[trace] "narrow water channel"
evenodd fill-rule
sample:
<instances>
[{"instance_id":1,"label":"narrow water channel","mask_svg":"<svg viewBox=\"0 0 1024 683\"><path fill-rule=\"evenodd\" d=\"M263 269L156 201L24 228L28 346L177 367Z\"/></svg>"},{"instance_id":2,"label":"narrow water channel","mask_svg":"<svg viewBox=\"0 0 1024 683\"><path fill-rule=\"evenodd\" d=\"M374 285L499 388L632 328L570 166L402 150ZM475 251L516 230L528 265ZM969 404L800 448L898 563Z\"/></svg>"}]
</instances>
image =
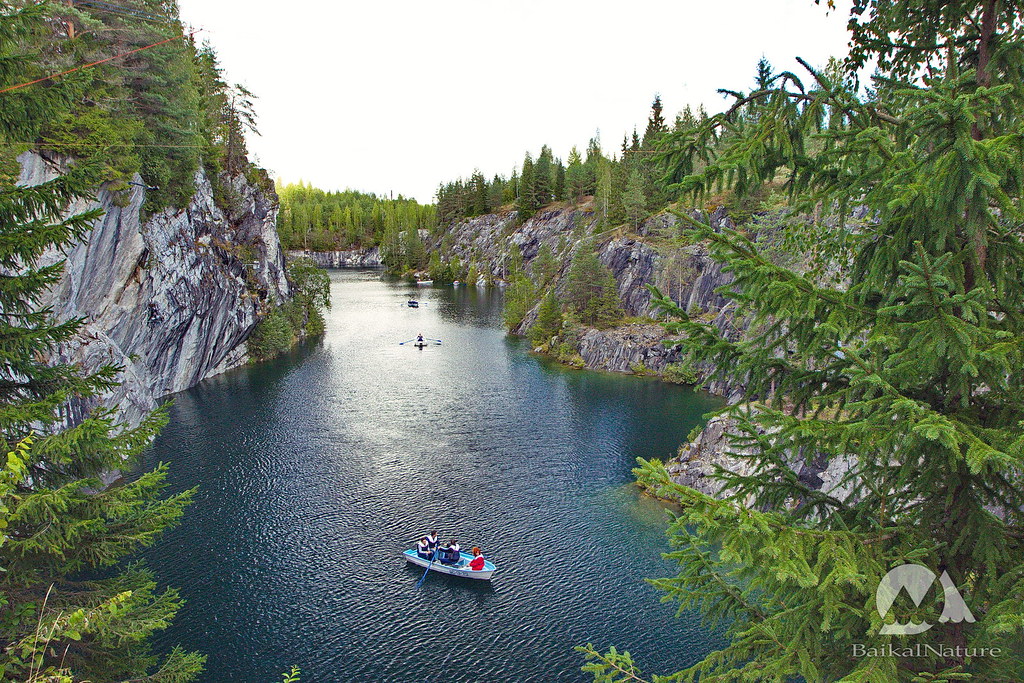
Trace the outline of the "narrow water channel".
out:
<instances>
[{"instance_id":1,"label":"narrow water channel","mask_svg":"<svg viewBox=\"0 0 1024 683\"><path fill-rule=\"evenodd\" d=\"M170 419L146 463L169 462L173 490L199 485L200 491L181 524L146 555L161 580L180 589L187 603L160 645L175 643L209 654L206 682L270 683L294 663L303 670L303 681L587 681L573 646L588 642L630 650L645 671L666 673L699 660L715 642L692 614L679 617L642 578L669 574L673 568L658 555L666 550L664 510L630 486L635 457L666 457L717 402L709 396L653 380L564 369L529 354L525 345L504 335L500 321L500 293L468 288L417 288L384 281L373 271L332 272L333 305L325 338L276 361L227 373L176 396ZM417 590L422 570L406 566L399 553L431 527L468 545L479 545L499 569L491 584L433 575ZM420 333L444 342L421 350L397 344ZM413 293L425 303L416 310L404 304Z\"/></svg>"}]
</instances>

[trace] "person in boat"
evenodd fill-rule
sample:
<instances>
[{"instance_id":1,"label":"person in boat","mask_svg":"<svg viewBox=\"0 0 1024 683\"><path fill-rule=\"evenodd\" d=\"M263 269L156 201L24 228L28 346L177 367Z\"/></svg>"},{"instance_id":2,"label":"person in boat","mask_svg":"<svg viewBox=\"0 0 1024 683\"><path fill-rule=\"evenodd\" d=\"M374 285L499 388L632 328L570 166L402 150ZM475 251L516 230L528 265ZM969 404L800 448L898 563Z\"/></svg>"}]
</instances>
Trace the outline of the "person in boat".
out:
<instances>
[{"instance_id":1,"label":"person in boat","mask_svg":"<svg viewBox=\"0 0 1024 683\"><path fill-rule=\"evenodd\" d=\"M485 564L485 559L479 547L473 547L472 550L473 559L469 563L469 568L473 571L483 571Z\"/></svg>"},{"instance_id":2,"label":"person in boat","mask_svg":"<svg viewBox=\"0 0 1024 683\"><path fill-rule=\"evenodd\" d=\"M432 553L437 550L438 546L438 534L436 530L430 533L426 538L428 546L427 548L430 553Z\"/></svg>"},{"instance_id":3,"label":"person in boat","mask_svg":"<svg viewBox=\"0 0 1024 683\"><path fill-rule=\"evenodd\" d=\"M458 542L456 539L452 539L449 543L449 547L451 548L455 561L457 561L461 558L460 552L461 550Z\"/></svg>"},{"instance_id":4,"label":"person in boat","mask_svg":"<svg viewBox=\"0 0 1024 683\"><path fill-rule=\"evenodd\" d=\"M417 553L420 558L430 560L432 553L427 537L424 537L417 542Z\"/></svg>"},{"instance_id":5,"label":"person in boat","mask_svg":"<svg viewBox=\"0 0 1024 683\"><path fill-rule=\"evenodd\" d=\"M424 340L424 338L422 334L418 334L417 339L416 341L422 343Z\"/></svg>"},{"instance_id":6,"label":"person in boat","mask_svg":"<svg viewBox=\"0 0 1024 683\"><path fill-rule=\"evenodd\" d=\"M444 542L438 548L436 560L442 564L451 564L451 554L448 542Z\"/></svg>"}]
</instances>

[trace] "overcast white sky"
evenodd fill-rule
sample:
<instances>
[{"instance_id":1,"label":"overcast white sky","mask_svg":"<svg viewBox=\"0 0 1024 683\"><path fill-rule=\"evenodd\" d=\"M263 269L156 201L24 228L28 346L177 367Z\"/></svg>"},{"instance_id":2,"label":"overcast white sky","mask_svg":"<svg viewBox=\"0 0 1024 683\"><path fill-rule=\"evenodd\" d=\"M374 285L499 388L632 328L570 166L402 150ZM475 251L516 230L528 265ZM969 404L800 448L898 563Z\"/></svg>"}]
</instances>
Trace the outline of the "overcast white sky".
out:
<instances>
[{"instance_id":1,"label":"overcast white sky","mask_svg":"<svg viewBox=\"0 0 1024 683\"><path fill-rule=\"evenodd\" d=\"M261 136L249 145L272 174L288 181L305 180L324 189L352 188L377 193L401 193L429 203L438 184L480 169L487 175L508 174L528 149L535 155L547 143L563 160L574 143L582 148L598 128L606 151L616 151L625 132L644 127L654 93L661 93L669 122L687 103L718 111L725 103L716 88L748 89L757 60L764 54L778 68L796 68L795 55L821 66L829 57L845 55L847 2L830 15L812 0L654 1L605 2L600 0L446 0L424 1L278 0L179 0L183 20L201 29L216 48L229 79L241 83L258 95Z\"/></svg>"}]
</instances>

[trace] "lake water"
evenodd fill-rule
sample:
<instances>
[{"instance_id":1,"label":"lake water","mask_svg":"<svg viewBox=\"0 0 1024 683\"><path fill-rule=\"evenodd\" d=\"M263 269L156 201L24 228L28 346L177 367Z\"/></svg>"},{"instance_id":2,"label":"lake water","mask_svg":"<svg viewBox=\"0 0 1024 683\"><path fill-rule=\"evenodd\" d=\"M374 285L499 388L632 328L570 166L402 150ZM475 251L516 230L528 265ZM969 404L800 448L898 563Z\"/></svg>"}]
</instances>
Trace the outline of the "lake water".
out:
<instances>
[{"instance_id":1,"label":"lake water","mask_svg":"<svg viewBox=\"0 0 1024 683\"><path fill-rule=\"evenodd\" d=\"M145 555L162 582L178 587L187 603L157 644L175 643L209 654L206 682L272 683L292 664L302 668L302 681L587 681L574 646L586 643L629 650L645 672L667 673L697 661L717 643L690 613L678 618L642 578L668 575L665 510L631 486L635 457L668 457L718 401L706 395L647 379L564 369L530 354L525 344L505 336L500 325L500 292L466 288L420 288L384 281L375 271L333 271L333 304L324 338L273 362L229 372L176 396L169 425L156 442L146 463L169 462L173 491L197 485L201 489L180 525ZM499 567L491 584L432 574L416 589L422 570L405 564L399 553L431 528L482 550ZM399 343L420 333L444 342L421 350ZM417 310L404 305L413 294L425 303Z\"/></svg>"}]
</instances>

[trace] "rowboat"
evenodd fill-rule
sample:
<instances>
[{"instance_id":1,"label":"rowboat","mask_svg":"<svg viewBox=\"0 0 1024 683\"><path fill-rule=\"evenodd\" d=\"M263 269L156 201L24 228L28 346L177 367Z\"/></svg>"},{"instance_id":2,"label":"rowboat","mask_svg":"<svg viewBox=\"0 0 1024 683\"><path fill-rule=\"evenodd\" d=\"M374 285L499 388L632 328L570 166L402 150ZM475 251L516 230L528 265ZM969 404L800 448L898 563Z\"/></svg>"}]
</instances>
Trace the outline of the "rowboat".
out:
<instances>
[{"instance_id":1,"label":"rowboat","mask_svg":"<svg viewBox=\"0 0 1024 683\"><path fill-rule=\"evenodd\" d=\"M417 280L415 284L421 286L427 285L431 285L433 284L433 280Z\"/></svg>"},{"instance_id":2,"label":"rowboat","mask_svg":"<svg viewBox=\"0 0 1024 683\"><path fill-rule=\"evenodd\" d=\"M460 562L456 565L447 565L435 560L431 565L430 560L420 557L415 549L406 550L403 554L408 562L423 567L430 565L430 570L444 574L472 579L485 580L490 580L496 568L494 564L485 559L484 568L480 571L474 571L469 568L469 562L473 559L472 555L462 552L460 554Z\"/></svg>"},{"instance_id":3,"label":"rowboat","mask_svg":"<svg viewBox=\"0 0 1024 683\"><path fill-rule=\"evenodd\" d=\"M425 348L428 344L424 342L418 342L414 344L415 347L420 349Z\"/></svg>"},{"instance_id":4,"label":"rowboat","mask_svg":"<svg viewBox=\"0 0 1024 683\"><path fill-rule=\"evenodd\" d=\"M419 306L419 302L415 300L408 300L407 303L408 307L414 308L418 308Z\"/></svg>"}]
</instances>

